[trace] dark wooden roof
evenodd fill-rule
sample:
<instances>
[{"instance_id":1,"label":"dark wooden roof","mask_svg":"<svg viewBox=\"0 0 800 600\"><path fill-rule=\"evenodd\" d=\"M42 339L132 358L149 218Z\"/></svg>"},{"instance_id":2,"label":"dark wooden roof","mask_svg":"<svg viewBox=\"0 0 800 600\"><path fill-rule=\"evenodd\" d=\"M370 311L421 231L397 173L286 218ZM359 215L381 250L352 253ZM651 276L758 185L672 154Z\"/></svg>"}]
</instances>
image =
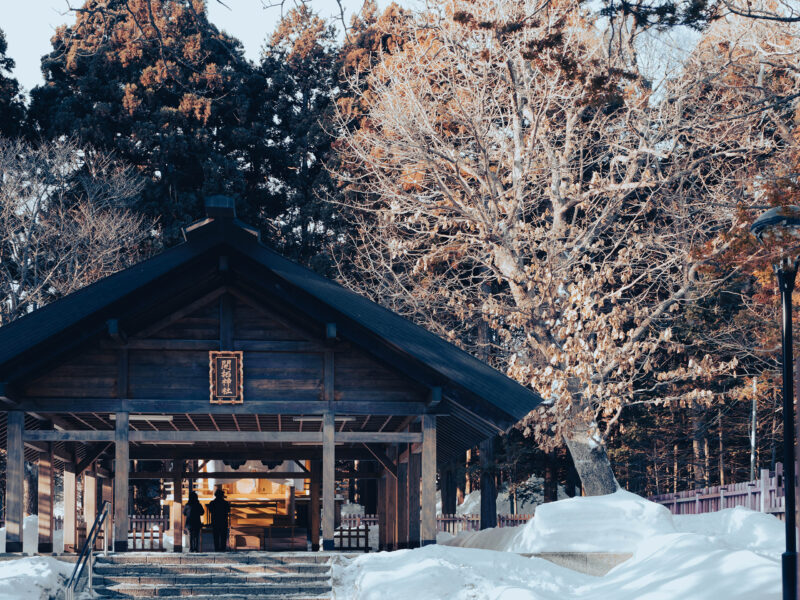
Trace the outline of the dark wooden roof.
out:
<instances>
[{"instance_id":1,"label":"dark wooden roof","mask_svg":"<svg viewBox=\"0 0 800 600\"><path fill-rule=\"evenodd\" d=\"M33 363L42 362L103 331L108 321L131 309L144 296L157 296L163 290L180 285L178 274L183 273L184 282L200 277L192 274L200 265L217 267L223 255L230 262L228 277L234 277L253 288L284 299L319 322L336 322L338 336L354 343L427 386L443 388L442 410L452 417L463 417L486 434L508 428L542 402L539 396L472 356L421 327L340 285L279 255L262 244L256 232L236 219L223 203L209 210L210 217L185 229L185 242L134 266L108 277L36 311L0 329L0 382L13 382Z\"/></svg>"}]
</instances>

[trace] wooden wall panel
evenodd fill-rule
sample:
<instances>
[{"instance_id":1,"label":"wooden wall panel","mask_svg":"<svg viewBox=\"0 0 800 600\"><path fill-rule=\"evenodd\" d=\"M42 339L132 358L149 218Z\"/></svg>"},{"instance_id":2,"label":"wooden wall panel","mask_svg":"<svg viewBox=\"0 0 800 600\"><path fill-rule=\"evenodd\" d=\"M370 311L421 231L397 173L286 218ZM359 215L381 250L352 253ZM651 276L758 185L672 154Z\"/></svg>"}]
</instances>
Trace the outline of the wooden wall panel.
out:
<instances>
[{"instance_id":1,"label":"wooden wall panel","mask_svg":"<svg viewBox=\"0 0 800 600\"><path fill-rule=\"evenodd\" d=\"M116 386L118 371L118 358L114 352L103 350L88 350L68 359L56 366L47 374L34 380L25 387L24 393L31 396L56 397L114 397L116 392Z\"/></svg>"},{"instance_id":2,"label":"wooden wall panel","mask_svg":"<svg viewBox=\"0 0 800 600\"><path fill-rule=\"evenodd\" d=\"M209 398L209 360L207 351L148 351L130 350L129 355L129 382L130 398Z\"/></svg>"},{"instance_id":3,"label":"wooden wall panel","mask_svg":"<svg viewBox=\"0 0 800 600\"><path fill-rule=\"evenodd\" d=\"M275 353L248 351L244 352L244 398L258 397L260 392L288 391L311 392L318 392L321 400L322 391L323 355L318 353Z\"/></svg>"},{"instance_id":4,"label":"wooden wall panel","mask_svg":"<svg viewBox=\"0 0 800 600\"><path fill-rule=\"evenodd\" d=\"M404 376L384 366L365 353L357 349L352 348L342 352L337 352L335 358L334 374L335 384L335 399L339 401L419 401L425 398L425 390Z\"/></svg>"},{"instance_id":5,"label":"wooden wall panel","mask_svg":"<svg viewBox=\"0 0 800 600\"><path fill-rule=\"evenodd\" d=\"M150 337L161 339L199 339L208 340L219 339L219 301L218 299L155 333Z\"/></svg>"},{"instance_id":6,"label":"wooden wall panel","mask_svg":"<svg viewBox=\"0 0 800 600\"><path fill-rule=\"evenodd\" d=\"M279 340L284 341L309 339L302 332L288 327L275 317L270 317L268 311L258 310L236 298L234 305L234 338L238 340Z\"/></svg>"}]
</instances>

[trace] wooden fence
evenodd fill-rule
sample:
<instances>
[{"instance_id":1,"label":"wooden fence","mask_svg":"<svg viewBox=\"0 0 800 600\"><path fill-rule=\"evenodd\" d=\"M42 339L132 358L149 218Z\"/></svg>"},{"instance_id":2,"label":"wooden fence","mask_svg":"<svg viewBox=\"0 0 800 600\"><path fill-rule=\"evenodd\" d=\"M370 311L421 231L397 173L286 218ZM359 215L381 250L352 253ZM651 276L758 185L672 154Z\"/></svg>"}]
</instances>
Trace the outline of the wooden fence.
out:
<instances>
[{"instance_id":1,"label":"wooden fence","mask_svg":"<svg viewBox=\"0 0 800 600\"><path fill-rule=\"evenodd\" d=\"M466 515L437 515L437 531L450 533L456 535L462 531L476 531L480 529L480 516L476 514ZM342 527L349 528L358 528L364 524L371 528L378 526L378 515L342 515L341 520ZM512 527L527 523L534 516L529 514L497 514L497 527Z\"/></svg>"},{"instance_id":2,"label":"wooden fence","mask_svg":"<svg viewBox=\"0 0 800 600\"><path fill-rule=\"evenodd\" d=\"M166 532L170 526L168 517L157 515L129 515L129 531L128 548L131 550L145 550L156 551L165 550Z\"/></svg>"},{"instance_id":3,"label":"wooden fence","mask_svg":"<svg viewBox=\"0 0 800 600\"><path fill-rule=\"evenodd\" d=\"M775 472L765 469L760 470L760 478L753 481L729 484L724 486L712 486L700 489L660 495L649 497L651 501L664 505L674 514L702 514L739 506L766 513L773 514L782 520L785 512L785 497L783 483L783 465L777 462Z\"/></svg>"}]
</instances>

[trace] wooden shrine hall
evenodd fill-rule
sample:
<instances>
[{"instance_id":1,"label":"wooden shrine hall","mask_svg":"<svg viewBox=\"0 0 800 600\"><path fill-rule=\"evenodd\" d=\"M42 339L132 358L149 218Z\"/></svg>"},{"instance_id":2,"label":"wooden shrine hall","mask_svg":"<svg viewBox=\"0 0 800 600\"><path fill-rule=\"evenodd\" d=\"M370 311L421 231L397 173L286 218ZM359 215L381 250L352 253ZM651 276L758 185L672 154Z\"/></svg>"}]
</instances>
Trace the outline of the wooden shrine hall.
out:
<instances>
[{"instance_id":1,"label":"wooden shrine hall","mask_svg":"<svg viewBox=\"0 0 800 600\"><path fill-rule=\"evenodd\" d=\"M0 329L0 408L5 411L0 430L7 452L5 516L7 552L22 551L24 461L38 462L39 552L53 551L54 473L63 471L65 549L76 550L76 479L82 477L83 514L90 525L103 499L111 502L113 550L129 550L131 478L140 477L130 465L160 460L162 467L146 476L173 482L175 508L170 511L175 550L181 550L183 483L199 476L200 461L262 461L265 465L289 461L303 468L290 476L306 480L309 500L308 527L312 548L334 549L336 481L369 479L375 483L381 548L411 547L435 542L437 471L462 458L468 449L513 425L542 401L537 395L437 336L365 298L277 254L262 244L257 231L236 219L233 200L218 196L206 200L206 218L184 229L185 242L44 307ZM264 478L289 475L254 474Z\"/></svg>"}]
</instances>

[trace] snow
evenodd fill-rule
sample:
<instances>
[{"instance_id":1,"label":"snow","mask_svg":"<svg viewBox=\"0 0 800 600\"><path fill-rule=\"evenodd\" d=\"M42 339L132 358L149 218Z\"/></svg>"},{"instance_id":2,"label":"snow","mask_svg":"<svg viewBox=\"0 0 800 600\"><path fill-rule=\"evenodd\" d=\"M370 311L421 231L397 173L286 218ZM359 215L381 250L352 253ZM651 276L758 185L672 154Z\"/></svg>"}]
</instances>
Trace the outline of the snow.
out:
<instances>
[{"instance_id":1,"label":"snow","mask_svg":"<svg viewBox=\"0 0 800 600\"><path fill-rule=\"evenodd\" d=\"M620 600L768 600L780 598L780 555L782 551L783 525L777 518L738 507L710 514L673 517L667 509L623 490L607 496L575 498L538 506L535 519L519 527L437 536L438 544L414 550L364 555L342 561L333 568L336 600L388 600L410 598L417 600L553 600L557 599ZM535 557L529 558L520 554L542 552L606 552L629 553L633 556L601 577L582 574Z\"/></svg>"},{"instance_id":2,"label":"snow","mask_svg":"<svg viewBox=\"0 0 800 600\"><path fill-rule=\"evenodd\" d=\"M534 493L532 498L523 501L518 499L516 514L534 514L537 506L543 503L544 477L531 476L525 484L539 491ZM456 515L475 515L480 513L481 492L478 488L466 495L463 502L456 507ZM499 491L496 498L496 510L498 514L511 514L511 498L506 484ZM557 488L558 500L564 499L568 497L562 485ZM437 514L442 514L440 491L437 491Z\"/></svg>"},{"instance_id":3,"label":"snow","mask_svg":"<svg viewBox=\"0 0 800 600\"><path fill-rule=\"evenodd\" d=\"M38 515L30 515L23 518L23 554L32 555L38 552ZM0 553L5 553L6 549L6 527L0 528ZM63 536L61 543L63 548Z\"/></svg>"},{"instance_id":4,"label":"snow","mask_svg":"<svg viewBox=\"0 0 800 600\"><path fill-rule=\"evenodd\" d=\"M46 600L55 596L71 573L75 565L60 561L52 557L36 556L0 562L0 600Z\"/></svg>"}]
</instances>

